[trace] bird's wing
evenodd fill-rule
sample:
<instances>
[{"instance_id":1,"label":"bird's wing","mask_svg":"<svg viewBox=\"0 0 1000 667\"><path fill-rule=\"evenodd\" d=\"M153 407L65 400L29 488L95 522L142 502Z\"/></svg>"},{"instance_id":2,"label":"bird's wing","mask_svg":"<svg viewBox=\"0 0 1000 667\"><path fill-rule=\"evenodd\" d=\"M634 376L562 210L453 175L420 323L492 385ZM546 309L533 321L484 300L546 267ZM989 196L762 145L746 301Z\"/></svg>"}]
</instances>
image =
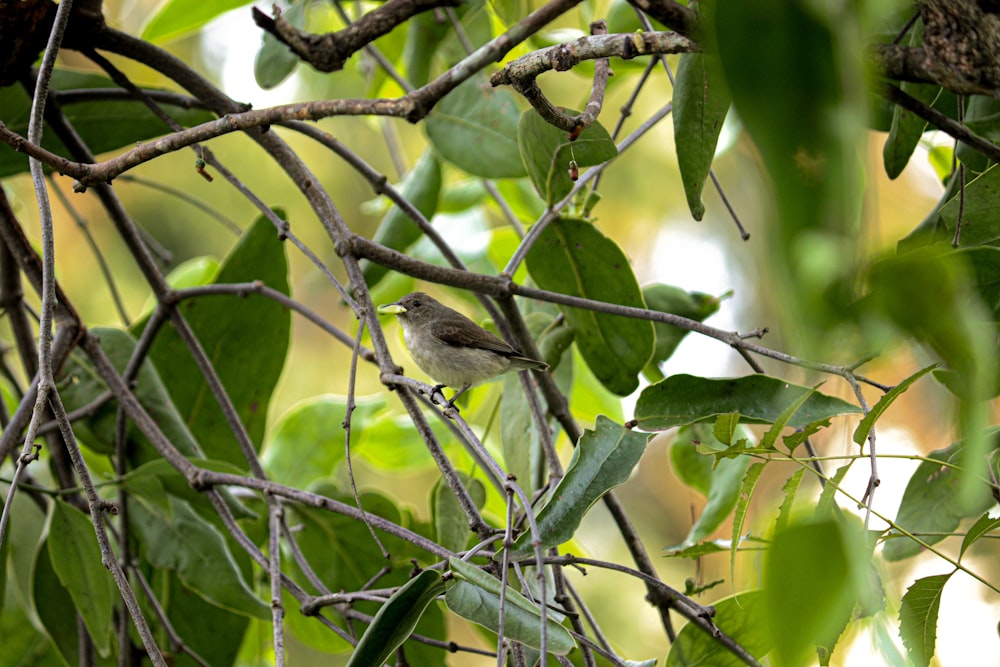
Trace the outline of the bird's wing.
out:
<instances>
[{"instance_id":1,"label":"bird's wing","mask_svg":"<svg viewBox=\"0 0 1000 667\"><path fill-rule=\"evenodd\" d=\"M489 350L505 356L518 355L518 351L498 337L479 327L469 328L468 323L457 320L446 319L434 322L431 327L431 333L437 338L446 344L458 347L470 347Z\"/></svg>"}]
</instances>

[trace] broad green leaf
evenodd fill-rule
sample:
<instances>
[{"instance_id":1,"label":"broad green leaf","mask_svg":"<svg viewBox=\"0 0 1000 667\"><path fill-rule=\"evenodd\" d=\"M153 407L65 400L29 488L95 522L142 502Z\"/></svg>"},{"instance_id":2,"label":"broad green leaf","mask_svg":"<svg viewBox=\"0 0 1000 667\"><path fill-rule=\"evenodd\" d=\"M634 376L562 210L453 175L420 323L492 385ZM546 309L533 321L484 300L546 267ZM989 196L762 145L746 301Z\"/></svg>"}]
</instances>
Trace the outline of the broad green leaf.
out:
<instances>
[{"instance_id":1,"label":"broad green leaf","mask_svg":"<svg viewBox=\"0 0 1000 667\"><path fill-rule=\"evenodd\" d=\"M967 101L962 123L977 135L995 143L1000 140L1000 104L990 96L984 95L969 95ZM963 142L959 142L954 154L971 173L982 173L994 162L978 150Z\"/></svg>"},{"instance_id":2,"label":"broad green leaf","mask_svg":"<svg viewBox=\"0 0 1000 667\"><path fill-rule=\"evenodd\" d=\"M134 494L130 508L130 524L140 542L144 556L154 566L175 571L185 586L213 604L234 613L265 619L270 617L268 606L257 597L246 582L221 533L195 513L186 502L172 496L157 498Z\"/></svg>"},{"instance_id":3,"label":"broad green leaf","mask_svg":"<svg viewBox=\"0 0 1000 667\"><path fill-rule=\"evenodd\" d=\"M928 230L920 229L921 234L913 233L914 239L904 239L903 243L921 240L925 243L951 243L954 235L955 226L960 207L965 221L974 220L975 224L963 226L960 242L963 247L978 246L1000 246L1000 204L997 200L996 194L1000 188L1000 168L995 165L965 184L964 202L956 195L958 190L945 192L946 201L939 211L938 225Z\"/></svg>"},{"instance_id":4,"label":"broad green leaf","mask_svg":"<svg viewBox=\"0 0 1000 667\"><path fill-rule=\"evenodd\" d=\"M206 256L198 256L184 261L174 267L166 276L166 281L171 288L180 289L210 284L218 272L219 264L217 258ZM151 294L142 307L141 316L135 319L143 319L148 318L156 306L156 298Z\"/></svg>"},{"instance_id":5,"label":"broad green leaf","mask_svg":"<svg viewBox=\"0 0 1000 667\"><path fill-rule=\"evenodd\" d=\"M469 174L486 178L516 178L526 175L516 140L519 115L515 96L509 90L493 88L484 75L472 77L453 90L438 103L426 119L425 128L430 142L440 156Z\"/></svg>"},{"instance_id":6,"label":"broad green leaf","mask_svg":"<svg viewBox=\"0 0 1000 667\"><path fill-rule=\"evenodd\" d=\"M760 617L774 644L776 665L808 665L810 655L818 645L828 652L845 625L856 603L868 564L860 526L831 518L790 523L775 535L763 566L764 612Z\"/></svg>"},{"instance_id":7,"label":"broad green leaf","mask_svg":"<svg viewBox=\"0 0 1000 667\"><path fill-rule=\"evenodd\" d=\"M164 434L183 455L190 457L203 457L201 450L174 404L153 362L148 357L140 367L133 389L136 397ZM64 367L59 382L60 395L67 410L71 411L89 404L108 390L88 360L81 354L74 353ZM114 451L115 425L117 410L116 403L109 402L86 418L74 424L86 445L99 453L108 454ZM136 341L128 332L118 329L96 327L90 331L99 339L101 347L119 373L123 372L135 350ZM131 422L127 432L130 459L136 464L158 459L160 455L145 436Z\"/></svg>"},{"instance_id":8,"label":"broad green leaf","mask_svg":"<svg viewBox=\"0 0 1000 667\"><path fill-rule=\"evenodd\" d=\"M735 583L736 558L739 546L743 537L743 528L754 491L765 466L763 462L755 462L747 468L741 483L733 520L730 549L730 569L731 581Z\"/></svg>"},{"instance_id":9,"label":"broad green leaf","mask_svg":"<svg viewBox=\"0 0 1000 667\"><path fill-rule=\"evenodd\" d=\"M719 628L759 660L771 651L773 644L763 626L762 620L765 614L764 595L761 591L750 591L716 601L713 605L716 613L712 620ZM687 623L679 632L676 641L672 643L664 667L688 667L695 665L718 667L742 667L744 663L708 633L692 623Z\"/></svg>"},{"instance_id":10,"label":"broad green leaf","mask_svg":"<svg viewBox=\"0 0 1000 667\"><path fill-rule=\"evenodd\" d=\"M680 374L671 376L643 390L636 405L635 417L639 429L654 431L705 421L713 421L720 415L738 412L742 423L774 423L790 405L812 389L792 384L776 378L760 374L736 378L712 379ZM815 391L788 421L788 427L797 428L837 415L859 413L862 409L841 399Z\"/></svg>"},{"instance_id":11,"label":"broad green leaf","mask_svg":"<svg viewBox=\"0 0 1000 667\"><path fill-rule=\"evenodd\" d=\"M565 474L553 492L548 503L537 513L536 518L543 549L561 544L571 539L587 510L609 490L626 480L644 452L648 435L631 431L601 415L597 420L594 431L586 431L578 443ZM526 527L510 550L510 559L519 560L531 557L534 552L532 544L534 538Z\"/></svg>"},{"instance_id":12,"label":"broad green leaf","mask_svg":"<svg viewBox=\"0 0 1000 667\"><path fill-rule=\"evenodd\" d=\"M955 253L964 260L971 274L971 287L985 306L993 324L1000 324L1000 248L980 246L962 249Z\"/></svg>"},{"instance_id":13,"label":"broad green leaf","mask_svg":"<svg viewBox=\"0 0 1000 667\"><path fill-rule=\"evenodd\" d=\"M445 600L447 607L460 616L495 632L499 631L501 582L473 565L453 557L448 562L456 577L446 593ZM505 594L504 633L506 637L537 649L541 649L542 612L540 607L509 586ZM547 650L551 653L564 656L577 645L569 632L553 619L551 613L546 617Z\"/></svg>"},{"instance_id":14,"label":"broad green leaf","mask_svg":"<svg viewBox=\"0 0 1000 667\"><path fill-rule=\"evenodd\" d=\"M886 172L890 179L895 179L901 174L918 144L927 124L926 120L897 105L893 105L891 125L883 149L883 159ZM932 105L942 90L940 86L907 82L901 82L900 87L902 91L928 105ZM918 47L922 44L923 22L918 22L911 30L909 38L909 46Z\"/></svg>"},{"instance_id":15,"label":"broad green leaf","mask_svg":"<svg viewBox=\"0 0 1000 667\"><path fill-rule=\"evenodd\" d=\"M538 194L551 206L568 195L573 186L569 171L571 159L575 161L579 167L594 166L617 157L617 147L605 128L597 122L587 127L574 142L570 142L567 133L549 124L533 109L527 109L521 116L517 126L517 139L522 161ZM580 115L575 111L563 109L570 116Z\"/></svg>"},{"instance_id":16,"label":"broad green leaf","mask_svg":"<svg viewBox=\"0 0 1000 667\"><path fill-rule=\"evenodd\" d=\"M163 42L184 36L194 31L227 11L249 4L246 0L219 0L211 2L200 0L169 0L161 4L146 24L141 35L142 39L154 42Z\"/></svg>"},{"instance_id":17,"label":"broad green leaf","mask_svg":"<svg viewBox=\"0 0 1000 667\"><path fill-rule=\"evenodd\" d=\"M711 535L729 517L736 505L740 494L740 484L751 462L749 455L723 459L717 462L714 456L699 453L695 447L696 441L704 443L715 439L707 425L682 426L670 448L670 458L675 474L707 498L707 503L682 543L673 549L681 548L697 543ZM742 426L740 436L749 437L749 431ZM696 480L697 486L686 480ZM723 443L717 442L718 447L723 447Z\"/></svg>"},{"instance_id":18,"label":"broad green leaf","mask_svg":"<svg viewBox=\"0 0 1000 667\"><path fill-rule=\"evenodd\" d=\"M406 176L398 188L400 195L413 205L429 221L436 211L442 184L441 165L431 150L427 149ZM397 206L393 205L381 222L373 238L375 242L404 253L423 236L423 232L417 224ZM370 288L377 284L388 271L386 267L365 260L361 264L366 283Z\"/></svg>"},{"instance_id":19,"label":"broad green leaf","mask_svg":"<svg viewBox=\"0 0 1000 667\"><path fill-rule=\"evenodd\" d=\"M78 665L80 660L77 615L74 602L68 591L61 583L53 567L47 539L40 545L32 574L31 599L40 622L55 649L66 665Z\"/></svg>"},{"instance_id":20,"label":"broad green leaf","mask_svg":"<svg viewBox=\"0 0 1000 667\"><path fill-rule=\"evenodd\" d=\"M938 364L933 364L918 371L898 384L883 396L879 400L863 418L854 432L853 439L856 444L863 445L875 423L879 418L891 405L902 394L918 379L935 368Z\"/></svg>"},{"instance_id":21,"label":"broad green leaf","mask_svg":"<svg viewBox=\"0 0 1000 667\"><path fill-rule=\"evenodd\" d=\"M346 436L343 424L347 409L347 397L320 394L296 404L280 417L262 455L262 462L270 478L279 483L298 488L306 488L318 479L331 477L335 472L337 465L344 459L346 450ZM386 406L384 398L356 401L351 423L352 444L358 443L370 418Z\"/></svg>"},{"instance_id":22,"label":"broad green leaf","mask_svg":"<svg viewBox=\"0 0 1000 667\"><path fill-rule=\"evenodd\" d=\"M110 572L104 565L92 522L85 514L57 499L52 505L52 509L47 546L53 569L72 599L74 607L84 622L96 649L102 657L110 656L110 632L118 592Z\"/></svg>"},{"instance_id":23,"label":"broad green leaf","mask_svg":"<svg viewBox=\"0 0 1000 667\"><path fill-rule=\"evenodd\" d=\"M63 114L96 155L124 147L133 147L137 142L170 133L170 129L139 100L124 100L63 101L60 106ZM26 138L31 101L21 86L8 86L0 90L0 106L6 128ZM61 92L79 89L118 88L108 77L56 69L51 84L52 90ZM202 109L188 109L161 102L164 110L182 126L188 127L215 119L214 114ZM0 178L29 170L27 155L12 150L2 150L0 154ZM69 151L52 130L43 133L42 146L56 154L69 157Z\"/></svg>"},{"instance_id":24,"label":"broad green leaf","mask_svg":"<svg viewBox=\"0 0 1000 667\"><path fill-rule=\"evenodd\" d=\"M158 458L141 465L130 471L122 478L123 486L128 493L139 493L150 497L161 495L164 491L185 501L203 518L224 529L224 525L217 510L205 494L192 487L184 476L165 459ZM238 519L246 519L257 518L257 514L233 496L230 490L226 488L217 489L232 515ZM200 468L212 471L238 475L243 474L243 470L229 463L200 458L192 461Z\"/></svg>"},{"instance_id":25,"label":"broad green leaf","mask_svg":"<svg viewBox=\"0 0 1000 667\"><path fill-rule=\"evenodd\" d=\"M285 307L261 295L251 294L246 296L226 295L203 297L183 302L178 307L216 371L255 447L259 450L265 429L269 402L282 371L290 337L290 313ZM173 326L165 325L151 348L149 357L157 367L177 409L208 457L229 462L246 469L246 460L207 383ZM282 293L289 294L287 261L282 243L270 222L262 215L248 229L223 263L215 280L217 284L259 281ZM139 322L134 329L144 328L146 322Z\"/></svg>"},{"instance_id":26,"label":"broad green leaf","mask_svg":"<svg viewBox=\"0 0 1000 667\"><path fill-rule=\"evenodd\" d=\"M901 602L899 616L900 627L899 631L911 663L916 667L928 667L935 652L938 616L943 588L950 578L950 574L933 575L917 579L908 589Z\"/></svg>"},{"instance_id":27,"label":"broad green leaf","mask_svg":"<svg viewBox=\"0 0 1000 667\"><path fill-rule=\"evenodd\" d=\"M561 218L551 223L539 236L527 255L526 262L531 276L541 288L573 296L629 306L644 307L642 295L627 258L619 246L589 222L576 219ZM638 387L638 373L647 365L656 342L651 322L569 307L560 307L573 331L577 346L588 365L605 387L619 395L628 395Z\"/></svg>"},{"instance_id":28,"label":"broad green leaf","mask_svg":"<svg viewBox=\"0 0 1000 667\"><path fill-rule=\"evenodd\" d=\"M542 461L541 445L539 432L529 406L527 398L522 390L520 379L516 374L509 374L503 378L503 392L500 398L499 429L504 458L505 470L530 497L537 487L536 476Z\"/></svg>"},{"instance_id":29,"label":"broad green leaf","mask_svg":"<svg viewBox=\"0 0 1000 667\"><path fill-rule=\"evenodd\" d=\"M531 412L528 401L517 374L508 374L504 379L503 392L500 399L499 428L506 473L515 477L519 485L530 497L542 482L539 478L544 464L539 429ZM558 369L563 353L571 343L573 336L572 328L556 322L553 313L536 311L525 314L525 323L532 338L536 341L542 358L554 369ZM561 380L557 374L557 383Z\"/></svg>"},{"instance_id":30,"label":"broad green leaf","mask_svg":"<svg viewBox=\"0 0 1000 667\"><path fill-rule=\"evenodd\" d=\"M184 639L185 646L196 652L208 665L233 665L241 642L250 624L257 620L212 604L186 587L176 573L162 570L164 592L163 597L167 603L167 614L175 632ZM286 607L286 611L296 607ZM177 664L184 664L179 659ZM297 616L301 614L288 613Z\"/></svg>"},{"instance_id":31,"label":"broad green leaf","mask_svg":"<svg viewBox=\"0 0 1000 667\"><path fill-rule=\"evenodd\" d=\"M730 97L715 55L703 53L686 53L681 55L674 82L672 114L674 126L674 135L678 164L689 208L695 220L702 220L705 209L702 199L703 191L714 157L719 136L730 105Z\"/></svg>"},{"instance_id":32,"label":"broad green leaf","mask_svg":"<svg viewBox=\"0 0 1000 667\"><path fill-rule=\"evenodd\" d=\"M886 172L890 179L895 179L902 173L919 142L928 124L923 118L894 104L891 126L883 148L883 160ZM935 98L940 94L941 88L930 84L921 84L902 82L900 86L903 91L928 105L932 104Z\"/></svg>"},{"instance_id":33,"label":"broad green leaf","mask_svg":"<svg viewBox=\"0 0 1000 667\"><path fill-rule=\"evenodd\" d=\"M662 284L653 284L642 288L643 297L649 309L677 315L700 322L719 310L721 298L699 292L687 292L678 287ZM671 357L679 344L690 331L660 322L653 322L656 342L653 356L642 372L651 382L664 378L657 365Z\"/></svg>"},{"instance_id":34,"label":"broad green leaf","mask_svg":"<svg viewBox=\"0 0 1000 667\"><path fill-rule=\"evenodd\" d=\"M968 530L963 538L960 553L960 557L965 553L968 548L982 537L1000 527L1000 518L991 518L988 514L984 513Z\"/></svg>"},{"instance_id":35,"label":"broad green leaf","mask_svg":"<svg viewBox=\"0 0 1000 667\"><path fill-rule=\"evenodd\" d=\"M434 57L438 54L438 47L440 43L451 28L451 23L432 10L418 14L407 21L407 36L402 58L408 80L414 86L422 86L428 83L431 77L431 69ZM469 3L462 3L455 11L461 11Z\"/></svg>"},{"instance_id":36,"label":"broad green leaf","mask_svg":"<svg viewBox=\"0 0 1000 667\"><path fill-rule=\"evenodd\" d=\"M921 462L911 476L904 492L894 523L910 533L918 533L921 540L928 544L935 544L945 537L934 533L946 534L956 530L962 519L978 517L995 503L987 484L979 480L984 476L979 464L966 474L976 480L973 498L965 503L958 492L964 474L949 466L943 466L933 461L940 461L951 464L958 464L969 460L964 442L957 442L946 448L934 451L927 455L928 461ZM922 551L922 546L904 537L896 537L884 543L883 554L886 560L897 561L916 555ZM1000 438L994 430L988 439L988 451L994 451L1000 444ZM979 457L979 462L985 461L985 457Z\"/></svg>"},{"instance_id":37,"label":"broad green leaf","mask_svg":"<svg viewBox=\"0 0 1000 667\"><path fill-rule=\"evenodd\" d=\"M274 88L281 84L292 72L300 61L298 56L287 46L270 33L262 30L261 45L255 57L254 66L254 76L258 85L265 90ZM306 10L306 0L301 0L290 7L282 7L283 11L282 16L293 26L301 30L305 27Z\"/></svg>"},{"instance_id":38,"label":"broad green leaf","mask_svg":"<svg viewBox=\"0 0 1000 667\"><path fill-rule=\"evenodd\" d=\"M425 570L398 589L382 606L359 641L348 663L348 667L380 667L388 658L412 633L427 606L439 595L445 593L445 586L439 572L432 570Z\"/></svg>"},{"instance_id":39,"label":"broad green leaf","mask_svg":"<svg viewBox=\"0 0 1000 667\"><path fill-rule=\"evenodd\" d=\"M0 636L4 637L4 649L0 657L0 667L23 667L27 665L34 667L64 667L65 663L54 646L39 628L34 627L27 614L18 605L10 605L0 617Z\"/></svg>"},{"instance_id":40,"label":"broad green leaf","mask_svg":"<svg viewBox=\"0 0 1000 667\"><path fill-rule=\"evenodd\" d=\"M434 524L437 543L453 552L465 551L471 535L469 526L468 517L451 488L442 477L434 486L431 493L431 512ZM486 501L485 487L480 480L471 478L460 471L459 476L477 508L482 509Z\"/></svg>"}]
</instances>

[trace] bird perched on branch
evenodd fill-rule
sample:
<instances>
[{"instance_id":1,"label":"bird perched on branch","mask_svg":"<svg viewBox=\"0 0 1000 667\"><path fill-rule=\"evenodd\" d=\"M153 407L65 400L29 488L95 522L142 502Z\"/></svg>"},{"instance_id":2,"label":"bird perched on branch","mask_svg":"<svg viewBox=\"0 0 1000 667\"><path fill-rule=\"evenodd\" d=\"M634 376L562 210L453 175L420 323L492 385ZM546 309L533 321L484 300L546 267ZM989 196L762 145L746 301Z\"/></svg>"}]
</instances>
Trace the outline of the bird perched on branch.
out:
<instances>
[{"instance_id":1,"label":"bird perched on branch","mask_svg":"<svg viewBox=\"0 0 1000 667\"><path fill-rule=\"evenodd\" d=\"M500 338L481 327L465 316L421 292L414 292L394 303L378 307L379 314L395 314L404 330L404 340L411 357L422 370L440 384L435 387L435 392L447 385L458 390L448 402L448 407L454 407L455 400L467 389L511 370L548 370L548 363L528 357Z\"/></svg>"}]
</instances>

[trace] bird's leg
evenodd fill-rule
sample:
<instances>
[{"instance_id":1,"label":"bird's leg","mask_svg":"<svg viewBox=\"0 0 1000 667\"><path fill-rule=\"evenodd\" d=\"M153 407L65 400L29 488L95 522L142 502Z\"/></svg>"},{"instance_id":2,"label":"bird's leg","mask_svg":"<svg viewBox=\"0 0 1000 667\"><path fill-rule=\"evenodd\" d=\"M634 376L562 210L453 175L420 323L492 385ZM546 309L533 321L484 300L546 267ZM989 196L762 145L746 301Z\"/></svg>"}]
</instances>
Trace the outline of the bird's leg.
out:
<instances>
[{"instance_id":1,"label":"bird's leg","mask_svg":"<svg viewBox=\"0 0 1000 667\"><path fill-rule=\"evenodd\" d=\"M455 410L459 410L455 405L455 401L467 390L471 387L471 384L466 384L455 393L450 400L446 403L446 409L454 408Z\"/></svg>"}]
</instances>

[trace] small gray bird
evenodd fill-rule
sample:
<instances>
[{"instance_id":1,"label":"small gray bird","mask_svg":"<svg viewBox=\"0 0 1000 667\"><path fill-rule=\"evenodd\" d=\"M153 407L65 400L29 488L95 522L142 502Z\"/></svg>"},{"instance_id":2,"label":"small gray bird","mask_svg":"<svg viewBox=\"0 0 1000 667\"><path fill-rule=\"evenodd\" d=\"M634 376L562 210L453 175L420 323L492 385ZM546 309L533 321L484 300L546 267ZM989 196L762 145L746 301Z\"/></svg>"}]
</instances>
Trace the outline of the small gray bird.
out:
<instances>
[{"instance_id":1,"label":"small gray bird","mask_svg":"<svg viewBox=\"0 0 1000 667\"><path fill-rule=\"evenodd\" d=\"M448 402L448 406L453 407L456 399L467 389L511 370L520 369L548 370L549 365L526 356L503 340L484 329L468 318L422 292L414 292L392 304L380 306L377 310L380 314L396 314L403 328L406 346L412 358L423 371L440 383L435 392L447 385L458 390Z\"/></svg>"}]
</instances>

